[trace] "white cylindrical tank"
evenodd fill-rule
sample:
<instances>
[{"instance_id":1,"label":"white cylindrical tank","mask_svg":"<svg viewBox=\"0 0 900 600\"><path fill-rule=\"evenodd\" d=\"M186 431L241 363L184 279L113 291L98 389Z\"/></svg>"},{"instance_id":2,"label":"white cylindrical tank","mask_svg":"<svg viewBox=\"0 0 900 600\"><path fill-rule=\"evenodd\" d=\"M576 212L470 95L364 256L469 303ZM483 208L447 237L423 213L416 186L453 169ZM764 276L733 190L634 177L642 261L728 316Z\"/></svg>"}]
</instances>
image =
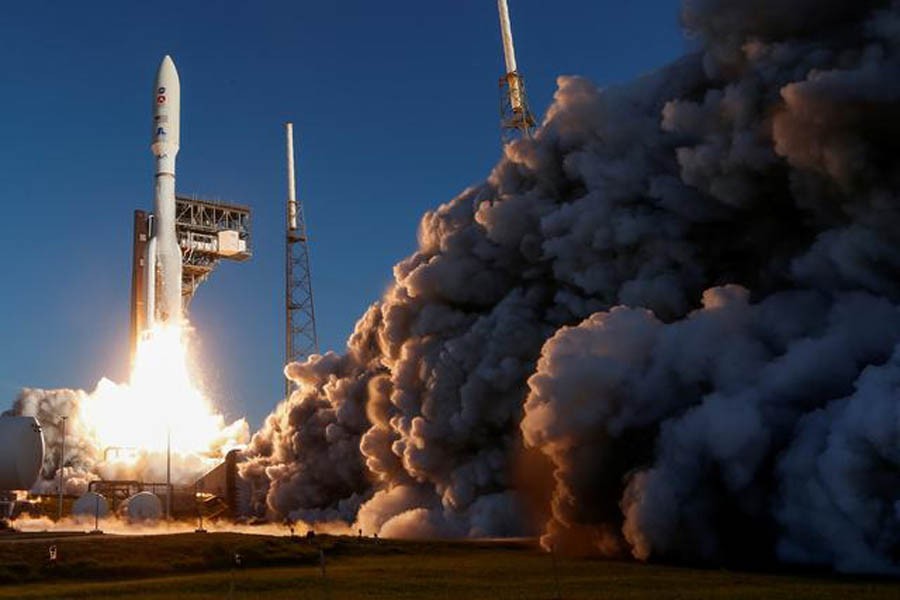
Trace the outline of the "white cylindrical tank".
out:
<instances>
[{"instance_id":1,"label":"white cylindrical tank","mask_svg":"<svg viewBox=\"0 0 900 600\"><path fill-rule=\"evenodd\" d=\"M40 425L35 418L20 416L2 416L0 420L0 490L27 490L31 488L37 479L41 469L44 455L44 441Z\"/></svg>"},{"instance_id":2,"label":"white cylindrical tank","mask_svg":"<svg viewBox=\"0 0 900 600\"><path fill-rule=\"evenodd\" d=\"M133 495L126 500L123 504L123 515L129 522L135 522L158 521L163 515L162 504L159 498L151 492L144 491Z\"/></svg>"},{"instance_id":3,"label":"white cylindrical tank","mask_svg":"<svg viewBox=\"0 0 900 600\"><path fill-rule=\"evenodd\" d=\"M95 517L104 518L109 514L109 504L105 497L95 492L87 492L76 500L72 509L72 515L78 518L82 518L86 517L93 518Z\"/></svg>"}]
</instances>

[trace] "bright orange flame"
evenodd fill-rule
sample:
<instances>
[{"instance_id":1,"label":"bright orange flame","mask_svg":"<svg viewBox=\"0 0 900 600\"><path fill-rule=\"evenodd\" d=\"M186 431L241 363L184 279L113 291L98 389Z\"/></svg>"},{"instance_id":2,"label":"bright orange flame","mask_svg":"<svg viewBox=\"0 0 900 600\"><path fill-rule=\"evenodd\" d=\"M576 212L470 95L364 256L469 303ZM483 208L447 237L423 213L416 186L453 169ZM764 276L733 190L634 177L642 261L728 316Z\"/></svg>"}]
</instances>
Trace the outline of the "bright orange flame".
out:
<instances>
[{"instance_id":1,"label":"bright orange flame","mask_svg":"<svg viewBox=\"0 0 900 600\"><path fill-rule=\"evenodd\" d=\"M157 327L139 343L130 383L119 385L104 378L98 385L96 391L80 405L80 420L90 431L101 449L132 449L132 451L117 451L112 458L117 462L137 463L142 455L164 453L169 442L173 453L185 458L193 456L192 464L204 457L219 458L230 449L248 441L248 427L246 421L241 419L229 425L193 383L188 368L185 330L180 327Z\"/></svg>"}]
</instances>

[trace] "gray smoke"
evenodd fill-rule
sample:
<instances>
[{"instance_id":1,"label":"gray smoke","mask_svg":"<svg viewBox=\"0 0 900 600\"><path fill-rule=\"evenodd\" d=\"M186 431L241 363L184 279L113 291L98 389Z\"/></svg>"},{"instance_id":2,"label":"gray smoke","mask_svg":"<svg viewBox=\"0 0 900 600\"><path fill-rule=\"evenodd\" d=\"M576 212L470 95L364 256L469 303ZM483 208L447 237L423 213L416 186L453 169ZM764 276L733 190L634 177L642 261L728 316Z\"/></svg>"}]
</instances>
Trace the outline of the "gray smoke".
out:
<instances>
[{"instance_id":1,"label":"gray smoke","mask_svg":"<svg viewBox=\"0 0 900 600\"><path fill-rule=\"evenodd\" d=\"M366 530L394 536L492 536L541 532L547 546L656 559L765 563L777 559L859 571L893 571L900 565L900 311L900 168L900 2L685 0L682 22L700 50L628 85L602 91L578 77L563 77L537 138L510 145L487 181L424 216L417 252L394 267L394 285L358 323L345 356L330 354L286 367L299 388L253 438L242 472L264 490L269 512L311 520L342 519ZM541 479L537 513L520 475Z\"/></svg>"},{"instance_id":2,"label":"gray smoke","mask_svg":"<svg viewBox=\"0 0 900 600\"><path fill-rule=\"evenodd\" d=\"M834 564L844 569L887 568L889 560L875 561L896 549L899 521L893 505L898 499L897 397L887 392L880 401L893 406L873 415L882 428L852 421L844 405L856 403L867 379L890 377L885 365L900 337L900 310L888 300L860 292L829 294L811 291L776 292L755 305L743 287L727 286L705 291L702 308L666 325L645 309L620 307L594 315L576 327L561 329L545 346L536 373L532 378L522 426L528 444L541 448L553 460L557 482L547 542L567 543L574 535L605 537L602 525L619 524L628 548L639 558L660 557L708 560L776 547L786 559ZM823 425L849 438L839 442L820 429ZM856 508L857 514L834 505L837 501ZM821 513L812 521L809 511L815 504ZM611 486L621 495L609 497Z\"/></svg>"}]
</instances>

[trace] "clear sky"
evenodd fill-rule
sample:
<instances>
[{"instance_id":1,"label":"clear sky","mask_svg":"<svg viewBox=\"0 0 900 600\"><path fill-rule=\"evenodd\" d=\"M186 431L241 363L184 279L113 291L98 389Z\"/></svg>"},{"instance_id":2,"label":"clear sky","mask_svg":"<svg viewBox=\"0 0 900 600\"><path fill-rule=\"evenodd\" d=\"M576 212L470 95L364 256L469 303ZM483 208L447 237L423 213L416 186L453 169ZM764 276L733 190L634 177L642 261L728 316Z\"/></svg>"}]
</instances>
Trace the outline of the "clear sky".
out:
<instances>
[{"instance_id":1,"label":"clear sky","mask_svg":"<svg viewBox=\"0 0 900 600\"><path fill-rule=\"evenodd\" d=\"M485 177L499 156L497 80L503 70L495 0L194 1L158 2L118 1L99 2L7 2L0 20L0 125L0 197L5 214L0 224L0 254L4 262L0 298L0 408L11 403L20 387L93 387L103 375L120 382L127 377L132 211L153 206L153 163L150 151L151 87L161 56L171 53L179 70L182 88L182 127L177 190L248 205L253 209L254 256L248 264L223 264L199 291L191 307L206 390L229 417L247 415L255 427L281 397L283 345L283 211L285 192L282 122L293 120L298 144L298 188L310 230L314 286L321 349L342 351L356 320L390 283L392 264L413 250L420 215ZM558 74L580 74L603 86L626 80L680 56L686 47L677 22L678 0L509 0L519 59L535 113L543 114L551 99Z\"/></svg>"}]
</instances>

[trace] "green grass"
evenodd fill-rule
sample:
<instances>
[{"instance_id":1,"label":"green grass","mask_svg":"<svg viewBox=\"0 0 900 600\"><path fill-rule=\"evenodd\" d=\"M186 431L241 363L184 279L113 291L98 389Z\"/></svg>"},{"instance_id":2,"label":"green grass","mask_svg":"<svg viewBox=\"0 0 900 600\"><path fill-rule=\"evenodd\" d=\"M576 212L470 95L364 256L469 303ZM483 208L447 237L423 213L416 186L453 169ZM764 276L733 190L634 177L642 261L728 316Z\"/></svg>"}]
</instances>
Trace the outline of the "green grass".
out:
<instances>
[{"instance_id":1,"label":"green grass","mask_svg":"<svg viewBox=\"0 0 900 600\"><path fill-rule=\"evenodd\" d=\"M376 542L339 538L319 538L326 554L326 577L322 576L316 544L286 538L230 534L154 536L141 538L70 538L56 541L60 552L59 564L52 569L43 565L48 541L0 541L0 568L17 572L19 583L0 584L0 598L35 599L209 599L399 599L550 600L557 597L556 572L562 599L691 599L898 598L897 582L820 576L771 575L644 565L635 563L581 559L560 559L555 570L551 557L524 544ZM242 553L243 568L232 568L234 551Z\"/></svg>"}]
</instances>

